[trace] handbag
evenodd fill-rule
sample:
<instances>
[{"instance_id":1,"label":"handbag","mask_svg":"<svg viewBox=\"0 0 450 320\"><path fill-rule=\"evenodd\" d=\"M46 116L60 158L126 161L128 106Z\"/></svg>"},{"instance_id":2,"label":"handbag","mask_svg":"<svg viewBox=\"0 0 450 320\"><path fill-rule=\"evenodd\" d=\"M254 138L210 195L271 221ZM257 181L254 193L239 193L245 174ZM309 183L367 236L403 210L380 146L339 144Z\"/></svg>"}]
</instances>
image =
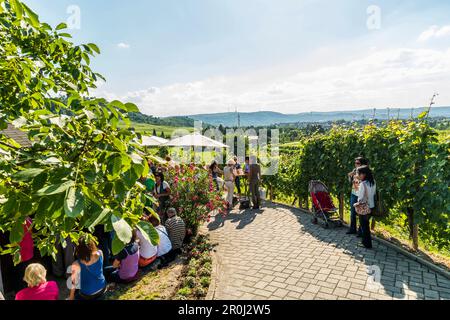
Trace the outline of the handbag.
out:
<instances>
[{"instance_id":1,"label":"handbag","mask_svg":"<svg viewBox=\"0 0 450 320\"><path fill-rule=\"evenodd\" d=\"M357 214L362 216L369 215L371 212L371 210L367 202L368 202L368 197L367 186L364 186L364 190L365 190L364 194L363 201L358 201L358 202L354 204L355 210ZM362 185L361 183L360 188Z\"/></svg>"}]
</instances>

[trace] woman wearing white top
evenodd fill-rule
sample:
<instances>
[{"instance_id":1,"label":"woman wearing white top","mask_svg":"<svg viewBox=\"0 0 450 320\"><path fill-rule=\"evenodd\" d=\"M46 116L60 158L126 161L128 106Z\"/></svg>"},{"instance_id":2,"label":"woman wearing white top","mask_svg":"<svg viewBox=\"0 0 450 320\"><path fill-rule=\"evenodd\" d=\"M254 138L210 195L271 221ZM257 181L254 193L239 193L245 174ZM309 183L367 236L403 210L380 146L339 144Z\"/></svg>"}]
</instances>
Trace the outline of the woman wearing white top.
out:
<instances>
[{"instance_id":1,"label":"woman wearing white top","mask_svg":"<svg viewBox=\"0 0 450 320\"><path fill-rule=\"evenodd\" d=\"M158 258L168 253L172 248L172 244L168 235L166 228L160 224L160 220L156 217L154 215L150 215L148 218L148 222L152 224L155 228L159 236L159 243L157 246L157 256Z\"/></svg>"},{"instance_id":2,"label":"woman wearing white top","mask_svg":"<svg viewBox=\"0 0 450 320\"><path fill-rule=\"evenodd\" d=\"M366 202L371 210L375 208L375 201L376 185L371 169L367 166L362 166L357 169L358 178L361 182L359 186L358 195L358 203ZM372 243L369 219L370 221L370 215L360 215L359 217L362 234L362 243L364 247L368 248L372 248Z\"/></svg>"},{"instance_id":3,"label":"woman wearing white top","mask_svg":"<svg viewBox=\"0 0 450 320\"><path fill-rule=\"evenodd\" d=\"M224 168L223 173L224 171L224 176L225 184L227 191L226 201L228 202L228 209L231 210L233 206L233 198L235 185L234 183L235 179L234 170L235 163L232 159L228 161L227 165L228 166Z\"/></svg>"}]
</instances>

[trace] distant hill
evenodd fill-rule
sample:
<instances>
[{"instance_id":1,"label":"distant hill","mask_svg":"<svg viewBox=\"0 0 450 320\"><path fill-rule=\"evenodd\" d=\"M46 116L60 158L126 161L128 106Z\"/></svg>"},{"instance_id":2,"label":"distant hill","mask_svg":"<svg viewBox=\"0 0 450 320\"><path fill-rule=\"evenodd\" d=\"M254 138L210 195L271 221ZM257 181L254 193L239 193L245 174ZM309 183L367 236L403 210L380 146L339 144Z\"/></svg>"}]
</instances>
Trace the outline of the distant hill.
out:
<instances>
[{"instance_id":1,"label":"distant hill","mask_svg":"<svg viewBox=\"0 0 450 320\"><path fill-rule=\"evenodd\" d=\"M265 111L245 113L239 113L241 126L265 126L284 123L311 122L323 122L343 120L348 121L370 119L373 117L373 109L346 111L326 112L316 112L292 114L286 114L275 112L269 112ZM222 125L228 127L232 127L237 126L238 118L236 112L230 112L226 113L202 114L188 116L188 118L210 124L216 126ZM411 117L411 109L390 109L390 119L395 118L406 119ZM450 107L435 107L431 109L430 117L450 117ZM388 109L377 109L375 118L381 120L387 119L388 115ZM427 108L413 108L413 116L416 117ZM179 117L171 117L171 119Z\"/></svg>"},{"instance_id":2,"label":"distant hill","mask_svg":"<svg viewBox=\"0 0 450 320\"><path fill-rule=\"evenodd\" d=\"M148 124L160 126L177 127L194 127L194 119L187 117L172 117L160 118L140 113L130 113L129 116L131 121L136 122L134 123Z\"/></svg>"}]
</instances>

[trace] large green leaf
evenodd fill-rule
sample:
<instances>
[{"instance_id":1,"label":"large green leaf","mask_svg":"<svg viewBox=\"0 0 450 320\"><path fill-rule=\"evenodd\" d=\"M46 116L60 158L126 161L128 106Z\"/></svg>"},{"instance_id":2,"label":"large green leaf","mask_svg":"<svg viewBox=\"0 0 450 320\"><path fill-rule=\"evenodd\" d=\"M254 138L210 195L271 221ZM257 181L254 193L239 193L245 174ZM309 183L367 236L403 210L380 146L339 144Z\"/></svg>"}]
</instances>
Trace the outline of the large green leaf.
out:
<instances>
[{"instance_id":1,"label":"large green leaf","mask_svg":"<svg viewBox=\"0 0 450 320\"><path fill-rule=\"evenodd\" d=\"M132 229L131 227L124 219L117 216L113 214L111 217L111 221L115 232L117 236L123 243L127 244L131 241L132 235Z\"/></svg>"},{"instance_id":2,"label":"large green leaf","mask_svg":"<svg viewBox=\"0 0 450 320\"><path fill-rule=\"evenodd\" d=\"M65 29L68 27L66 23L61 23L57 25L56 30L60 30Z\"/></svg>"},{"instance_id":3,"label":"large green leaf","mask_svg":"<svg viewBox=\"0 0 450 320\"><path fill-rule=\"evenodd\" d=\"M21 181L26 182L31 180L46 170L42 169L36 168L31 168L15 173L12 177L12 179L16 181Z\"/></svg>"},{"instance_id":4,"label":"large green leaf","mask_svg":"<svg viewBox=\"0 0 450 320\"><path fill-rule=\"evenodd\" d=\"M145 239L150 242L155 246L159 244L160 240L159 235L157 231L152 224L149 223L145 221L140 221L137 226L137 227L141 232Z\"/></svg>"},{"instance_id":5,"label":"large green leaf","mask_svg":"<svg viewBox=\"0 0 450 320\"><path fill-rule=\"evenodd\" d=\"M65 199L64 206L64 210L66 215L72 218L76 218L77 217L83 213L84 203L84 196L82 193L79 189L75 187L71 187L68 191Z\"/></svg>"},{"instance_id":6,"label":"large green leaf","mask_svg":"<svg viewBox=\"0 0 450 320\"><path fill-rule=\"evenodd\" d=\"M113 255L115 255L119 254L121 250L125 247L126 244L119 239L117 235L118 234L115 234L112 241L112 251Z\"/></svg>"},{"instance_id":7,"label":"large green leaf","mask_svg":"<svg viewBox=\"0 0 450 320\"><path fill-rule=\"evenodd\" d=\"M105 219L108 214L111 213L111 210L107 208L106 208L101 211L100 211L98 216L96 217L94 221L90 222L89 220L87 224L89 229L91 230Z\"/></svg>"},{"instance_id":8,"label":"large green leaf","mask_svg":"<svg viewBox=\"0 0 450 320\"><path fill-rule=\"evenodd\" d=\"M65 192L66 190L75 185L75 181L70 180L60 184L51 185L43 188L38 191L37 194L39 196L46 196L58 194Z\"/></svg>"},{"instance_id":9,"label":"large green leaf","mask_svg":"<svg viewBox=\"0 0 450 320\"><path fill-rule=\"evenodd\" d=\"M131 112L135 112L135 113L139 112L139 109L135 104L131 103L126 103L125 106L126 111Z\"/></svg>"},{"instance_id":10,"label":"large green leaf","mask_svg":"<svg viewBox=\"0 0 450 320\"><path fill-rule=\"evenodd\" d=\"M26 12L31 24L32 24L33 27L38 28L40 25L39 18L37 14L32 11L29 7L24 4L22 4L25 11Z\"/></svg>"},{"instance_id":11,"label":"large green leaf","mask_svg":"<svg viewBox=\"0 0 450 320\"><path fill-rule=\"evenodd\" d=\"M17 0L9 0L10 4L16 15L17 19L22 19L23 13L23 8L21 2Z\"/></svg>"},{"instance_id":12,"label":"large green leaf","mask_svg":"<svg viewBox=\"0 0 450 320\"><path fill-rule=\"evenodd\" d=\"M9 239L10 243L14 244L19 243L22 239L24 234L24 230L23 225L24 225L24 221L21 220L17 220L13 225L11 230L10 232Z\"/></svg>"},{"instance_id":13,"label":"large green leaf","mask_svg":"<svg viewBox=\"0 0 450 320\"><path fill-rule=\"evenodd\" d=\"M125 146L124 142L117 138L113 138L113 143L116 148L121 152L125 152L126 150L126 144Z\"/></svg>"},{"instance_id":14,"label":"large green leaf","mask_svg":"<svg viewBox=\"0 0 450 320\"><path fill-rule=\"evenodd\" d=\"M100 50L98 46L97 45L93 43L89 43L88 46L94 51L98 54L100 54Z\"/></svg>"}]
</instances>

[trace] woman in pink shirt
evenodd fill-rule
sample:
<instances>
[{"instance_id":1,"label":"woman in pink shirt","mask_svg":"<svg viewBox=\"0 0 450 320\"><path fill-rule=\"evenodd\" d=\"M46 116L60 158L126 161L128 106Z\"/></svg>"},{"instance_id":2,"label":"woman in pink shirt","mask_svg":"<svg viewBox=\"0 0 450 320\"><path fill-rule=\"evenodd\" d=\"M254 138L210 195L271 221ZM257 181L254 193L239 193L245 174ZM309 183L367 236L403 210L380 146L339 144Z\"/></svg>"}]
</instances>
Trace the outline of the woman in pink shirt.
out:
<instances>
[{"instance_id":1,"label":"woman in pink shirt","mask_svg":"<svg viewBox=\"0 0 450 320\"><path fill-rule=\"evenodd\" d=\"M46 269L40 264L31 264L26 268L24 277L24 281L28 284L28 288L23 289L16 294L16 300L58 300L59 290L55 281L46 281Z\"/></svg>"}]
</instances>

